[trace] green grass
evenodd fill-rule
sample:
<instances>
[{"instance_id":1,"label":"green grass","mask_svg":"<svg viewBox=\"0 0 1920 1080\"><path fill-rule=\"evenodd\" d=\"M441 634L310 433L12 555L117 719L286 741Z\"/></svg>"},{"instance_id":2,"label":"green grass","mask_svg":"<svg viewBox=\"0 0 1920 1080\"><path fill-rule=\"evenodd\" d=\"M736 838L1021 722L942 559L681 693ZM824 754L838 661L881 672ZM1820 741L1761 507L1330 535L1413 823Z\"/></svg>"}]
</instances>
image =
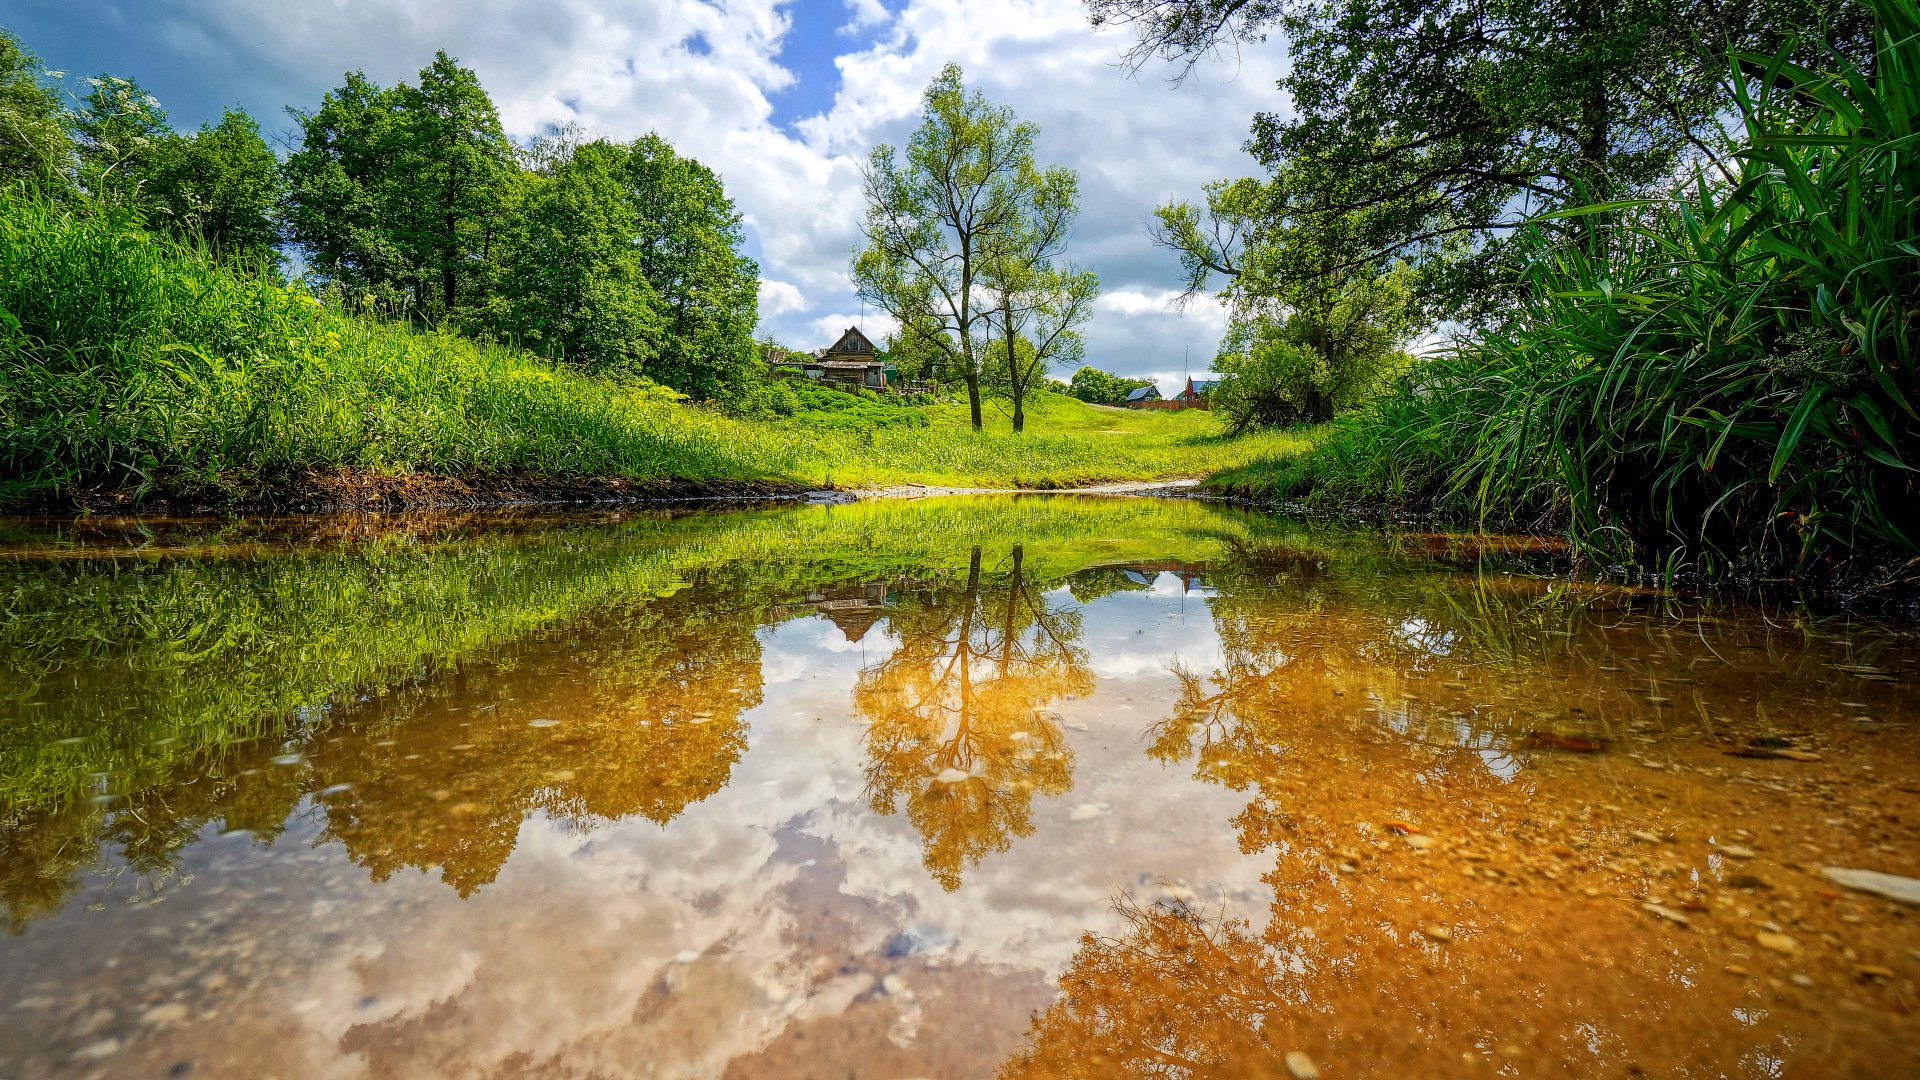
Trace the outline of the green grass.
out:
<instances>
[{"instance_id":1,"label":"green grass","mask_svg":"<svg viewBox=\"0 0 1920 1080\"><path fill-rule=\"evenodd\" d=\"M850 486L910 482L944 485L1027 487L1196 475L1238 463L1286 439L1226 440L1210 415L1124 412L1045 395L1030 406L1029 431L1015 437L997 412L988 432L970 432L954 406L906 407L814 388L800 388L793 416L773 421L740 420L684 403L658 386L592 378L512 349L346 314L263 272L248 272L147 234L127 220L0 193L0 505L58 501L94 489L247 502L313 473L429 474L467 477L608 478Z\"/></svg>"},{"instance_id":2,"label":"green grass","mask_svg":"<svg viewBox=\"0 0 1920 1080\"><path fill-rule=\"evenodd\" d=\"M1875 0L1880 41L1870 66L1834 56L1824 72L1798 68L1772 57L1740 57L1748 73L1730 106L1745 119L1744 141L1729 180L1708 172L1664 199L1569 210L1592 226L1585 244L1531 237L1527 298L1505 322L1414 373L1394 395L1332 425L1313 445L1218 475L1211 483L1269 497L1395 506L1491 523L1554 522L1595 558L1669 571L1690 564L1709 577L1725 571L1822 575L1880 568L1920 553L1920 376L1920 32L1920 12L1900 0Z\"/></svg>"}]
</instances>

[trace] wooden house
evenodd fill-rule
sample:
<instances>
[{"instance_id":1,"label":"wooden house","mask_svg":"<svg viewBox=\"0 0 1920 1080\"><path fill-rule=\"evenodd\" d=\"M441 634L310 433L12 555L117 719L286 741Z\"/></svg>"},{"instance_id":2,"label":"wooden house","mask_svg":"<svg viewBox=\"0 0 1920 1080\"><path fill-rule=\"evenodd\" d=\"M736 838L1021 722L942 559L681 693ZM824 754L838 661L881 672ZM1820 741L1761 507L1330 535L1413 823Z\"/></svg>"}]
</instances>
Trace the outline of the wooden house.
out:
<instances>
[{"instance_id":1,"label":"wooden house","mask_svg":"<svg viewBox=\"0 0 1920 1080\"><path fill-rule=\"evenodd\" d=\"M832 346L814 351L804 362L784 361L773 363L774 369L796 370L807 378L827 384L849 389L888 390L898 379L898 373L878 357L875 345L856 327L848 327Z\"/></svg>"}]
</instances>

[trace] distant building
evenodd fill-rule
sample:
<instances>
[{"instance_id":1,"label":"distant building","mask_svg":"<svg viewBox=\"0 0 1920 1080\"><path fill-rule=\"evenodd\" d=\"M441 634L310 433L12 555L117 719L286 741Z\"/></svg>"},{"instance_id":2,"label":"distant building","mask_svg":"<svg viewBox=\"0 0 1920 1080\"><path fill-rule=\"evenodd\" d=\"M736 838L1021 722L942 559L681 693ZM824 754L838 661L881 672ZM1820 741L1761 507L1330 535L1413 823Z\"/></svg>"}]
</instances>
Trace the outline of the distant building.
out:
<instances>
[{"instance_id":1,"label":"distant building","mask_svg":"<svg viewBox=\"0 0 1920 1080\"><path fill-rule=\"evenodd\" d=\"M1191 407L1207 407L1207 396L1222 383L1220 379L1195 379L1189 376L1184 389L1173 400L1185 402Z\"/></svg>"},{"instance_id":2,"label":"distant building","mask_svg":"<svg viewBox=\"0 0 1920 1080\"><path fill-rule=\"evenodd\" d=\"M1161 396L1156 386L1150 384L1129 391L1124 401L1124 405L1128 407L1145 407L1146 403L1161 401Z\"/></svg>"},{"instance_id":3,"label":"distant building","mask_svg":"<svg viewBox=\"0 0 1920 1080\"><path fill-rule=\"evenodd\" d=\"M775 369L796 370L807 378L846 388L861 388L878 391L885 390L898 380L898 372L878 358L875 346L857 327L848 327L832 346L814 351L805 361L782 361L772 364Z\"/></svg>"}]
</instances>

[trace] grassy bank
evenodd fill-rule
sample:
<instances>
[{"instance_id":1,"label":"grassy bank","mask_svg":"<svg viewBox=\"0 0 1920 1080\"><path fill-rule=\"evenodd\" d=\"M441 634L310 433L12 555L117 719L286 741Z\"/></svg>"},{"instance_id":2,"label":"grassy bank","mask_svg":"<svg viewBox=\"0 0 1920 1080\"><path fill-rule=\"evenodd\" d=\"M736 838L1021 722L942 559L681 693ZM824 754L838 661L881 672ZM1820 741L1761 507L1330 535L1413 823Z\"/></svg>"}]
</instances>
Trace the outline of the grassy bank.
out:
<instances>
[{"instance_id":1,"label":"grassy bank","mask_svg":"<svg viewBox=\"0 0 1920 1080\"><path fill-rule=\"evenodd\" d=\"M228 267L107 215L78 215L44 202L0 196L0 506L58 502L101 491L225 502L250 501L321 474L392 478L419 474L539 482L584 478L796 488L900 483L1027 487L1193 475L1233 465L1288 444L1286 435L1227 441L1209 415L1126 412L1047 395L1030 407L1030 431L1016 437L996 412L985 432L973 433L953 406L927 406L913 423L872 423L857 415L814 411L767 422L741 420L688 404L657 385L592 378L516 350L350 314L262 273Z\"/></svg>"},{"instance_id":2,"label":"grassy bank","mask_svg":"<svg viewBox=\"0 0 1920 1080\"><path fill-rule=\"evenodd\" d=\"M1877 2L1881 40L1871 64L1834 56L1824 73L1765 57L1736 57L1746 77L1734 102L1746 125L1739 155L1660 201L1599 205L1566 213L1588 223L1585 243L1554 243L1536 234L1527 250L1527 299L1504 322L1416 372L1392 395L1308 438L1311 444L1218 474L1213 486L1257 497L1393 507L1490 523L1554 523L1593 557L1668 571L1688 564L1703 572L1830 574L1887 566L1920 555L1920 489L1912 450L1920 441L1920 170L1912 152L1920 133L1920 17L1911 6Z\"/></svg>"}]
</instances>

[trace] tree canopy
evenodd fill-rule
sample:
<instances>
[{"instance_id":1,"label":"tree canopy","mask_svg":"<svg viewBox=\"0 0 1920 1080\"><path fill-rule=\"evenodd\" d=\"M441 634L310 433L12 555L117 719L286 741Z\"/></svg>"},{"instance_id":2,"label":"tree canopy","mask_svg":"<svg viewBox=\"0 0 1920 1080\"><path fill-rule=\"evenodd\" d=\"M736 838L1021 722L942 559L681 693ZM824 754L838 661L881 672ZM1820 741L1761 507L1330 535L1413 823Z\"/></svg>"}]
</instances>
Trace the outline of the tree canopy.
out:
<instances>
[{"instance_id":1,"label":"tree canopy","mask_svg":"<svg viewBox=\"0 0 1920 1080\"><path fill-rule=\"evenodd\" d=\"M1269 172L1261 221L1299 234L1333 230L1344 245L1332 269L1410 261L1424 269L1423 293L1456 314L1483 311L1497 298L1504 239L1530 213L1657 190L1689 156L1716 156L1726 152L1726 54L1729 47L1771 51L1794 31L1820 26L1839 39L1865 36L1868 21L1851 0L1644 0L1608 6L1577 0L1088 0L1093 23L1129 26L1136 32L1135 63L1158 57L1188 64L1218 48L1263 41L1270 32L1285 40L1290 62L1281 105L1254 118L1248 149Z\"/></svg>"},{"instance_id":2,"label":"tree canopy","mask_svg":"<svg viewBox=\"0 0 1920 1080\"><path fill-rule=\"evenodd\" d=\"M1081 309L1091 303L1092 278L1052 265L1064 249L1068 228L1077 211L1077 177L1070 169L1041 167L1034 154L1038 128L965 86L962 68L949 63L925 91L920 122L902 151L884 143L873 150L864 170L867 203L864 248L854 257L853 274L859 292L913 331L917 342L947 354L944 366L967 384L973 427L982 426L981 381L995 315L1000 316L1005 341L1019 337L1009 309L1018 306L1031 316L1050 303L1061 334L1085 320ZM1027 382L1009 368L1010 382ZM1073 339L1054 334L1063 346Z\"/></svg>"}]
</instances>

